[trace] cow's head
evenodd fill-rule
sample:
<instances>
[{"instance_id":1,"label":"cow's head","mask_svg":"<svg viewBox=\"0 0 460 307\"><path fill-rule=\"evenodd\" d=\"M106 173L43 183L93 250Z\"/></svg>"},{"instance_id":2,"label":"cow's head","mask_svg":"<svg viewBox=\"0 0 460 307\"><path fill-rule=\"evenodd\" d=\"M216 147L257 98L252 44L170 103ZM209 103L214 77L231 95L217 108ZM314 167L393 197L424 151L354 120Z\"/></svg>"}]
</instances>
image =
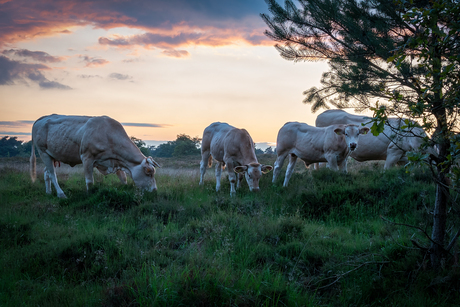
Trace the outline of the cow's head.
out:
<instances>
[{"instance_id":1,"label":"cow's head","mask_svg":"<svg viewBox=\"0 0 460 307\"><path fill-rule=\"evenodd\" d=\"M354 125L344 125L346 126L336 128L335 127L334 132L339 135L344 135L346 143L348 147L351 151L353 151L358 148L358 143L359 135L361 134L365 134L369 131L369 127L365 127L359 128L358 126Z\"/></svg>"},{"instance_id":2,"label":"cow's head","mask_svg":"<svg viewBox=\"0 0 460 307\"><path fill-rule=\"evenodd\" d=\"M132 177L134 182L137 187L141 188L150 192L151 191L157 190L156 182L154 177L155 173L155 168L161 166L152 159L152 156L147 158L143 159L142 163L136 167L132 171Z\"/></svg>"},{"instance_id":3,"label":"cow's head","mask_svg":"<svg viewBox=\"0 0 460 307\"><path fill-rule=\"evenodd\" d=\"M259 191L259 181L263 173L264 174L270 172L273 168L272 166L268 165L264 165L257 163L249 163L251 164L241 166L237 166L233 168L236 173L244 173L247 182L249 186L250 191Z\"/></svg>"}]
</instances>

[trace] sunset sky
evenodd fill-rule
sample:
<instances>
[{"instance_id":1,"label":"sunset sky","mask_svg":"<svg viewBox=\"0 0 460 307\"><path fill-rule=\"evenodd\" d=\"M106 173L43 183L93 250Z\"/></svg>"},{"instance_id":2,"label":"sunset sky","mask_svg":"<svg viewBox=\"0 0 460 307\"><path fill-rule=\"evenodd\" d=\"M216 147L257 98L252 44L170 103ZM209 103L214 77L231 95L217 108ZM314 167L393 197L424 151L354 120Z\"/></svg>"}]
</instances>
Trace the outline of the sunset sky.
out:
<instances>
[{"instance_id":1,"label":"sunset sky","mask_svg":"<svg viewBox=\"0 0 460 307\"><path fill-rule=\"evenodd\" d=\"M226 122L234 126L247 129L260 149L268 143L273 146L279 129L287 121L300 121L313 125L317 114L311 114L309 105L302 104L304 90L318 85L322 72L328 69L326 62L292 63L281 58L273 46L273 42L262 33L268 28L259 15L268 11L264 0L78 0L0 0L0 136L16 136L21 140L30 140L31 124L41 116L53 113L71 115L107 115L122 123L130 136L135 136L150 144L176 139L178 133L201 137L205 127L216 121Z\"/></svg>"}]
</instances>

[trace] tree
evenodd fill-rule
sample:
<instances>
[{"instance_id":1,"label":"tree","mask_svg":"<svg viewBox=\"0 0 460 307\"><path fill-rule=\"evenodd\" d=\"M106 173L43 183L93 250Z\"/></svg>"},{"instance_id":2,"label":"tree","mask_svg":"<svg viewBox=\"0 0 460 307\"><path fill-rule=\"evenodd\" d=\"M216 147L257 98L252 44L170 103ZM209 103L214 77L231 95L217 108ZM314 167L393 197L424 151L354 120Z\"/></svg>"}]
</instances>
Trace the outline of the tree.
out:
<instances>
[{"instance_id":1,"label":"tree","mask_svg":"<svg viewBox=\"0 0 460 307\"><path fill-rule=\"evenodd\" d=\"M264 154L274 154L275 153L272 148L271 146L267 148L266 149L264 152Z\"/></svg>"},{"instance_id":2,"label":"tree","mask_svg":"<svg viewBox=\"0 0 460 307\"><path fill-rule=\"evenodd\" d=\"M255 146L254 145L255 150L255 154L258 155L265 153L264 152L262 149L258 148Z\"/></svg>"},{"instance_id":3,"label":"tree","mask_svg":"<svg viewBox=\"0 0 460 307\"><path fill-rule=\"evenodd\" d=\"M191 138L190 136L183 134L179 134L181 135L177 135L177 138L175 142L176 144L172 156L174 157L190 155L196 155L200 154L200 150L199 148L201 140L201 139L197 137Z\"/></svg>"},{"instance_id":4,"label":"tree","mask_svg":"<svg viewBox=\"0 0 460 307\"><path fill-rule=\"evenodd\" d=\"M0 157L4 157L23 156L30 155L31 145L31 141L27 142L25 142L17 140L17 137L13 137L5 136L0 139Z\"/></svg>"},{"instance_id":5,"label":"tree","mask_svg":"<svg viewBox=\"0 0 460 307\"><path fill-rule=\"evenodd\" d=\"M340 108L353 107L358 110L370 109L374 111L373 133L380 133L389 115L408 119L397 129L405 133L417 124L433 135L431 139L426 138L423 146L434 145L440 150L437 157L414 153L410 158L412 163L427 163L432 169L437 188L430 248L431 263L434 268L440 267L441 260L453 245L460 232L450 234L451 243L446 244L446 225L449 194L448 175L454 178L459 169L453 166L460 149L454 138L459 110L459 28L459 4L457 0L415 1L398 0L394 2L385 0L300 0L296 2L286 0L283 8L274 0L266 0L272 16L261 14L269 29L265 33L277 42L276 47L284 59L295 61L308 61L327 60L331 69L323 74L320 88L313 87L303 92L306 96L304 102L312 105L312 111L333 106Z\"/></svg>"},{"instance_id":6,"label":"tree","mask_svg":"<svg viewBox=\"0 0 460 307\"><path fill-rule=\"evenodd\" d=\"M178 134L176 141L169 141L165 143L159 145L152 151L152 155L156 157L173 157L189 155L197 155L201 153L199 148L201 140L200 138L196 137L193 138L185 134Z\"/></svg>"},{"instance_id":7,"label":"tree","mask_svg":"<svg viewBox=\"0 0 460 307\"><path fill-rule=\"evenodd\" d=\"M133 136L130 137L130 138L133 142L140 150L145 156L150 156L151 154L150 150L146 145L146 143L140 139L137 138Z\"/></svg>"},{"instance_id":8,"label":"tree","mask_svg":"<svg viewBox=\"0 0 460 307\"><path fill-rule=\"evenodd\" d=\"M172 155L174 151L175 145L175 141L168 141L168 142L158 145L154 151L152 151L152 155L155 157L172 157Z\"/></svg>"}]
</instances>

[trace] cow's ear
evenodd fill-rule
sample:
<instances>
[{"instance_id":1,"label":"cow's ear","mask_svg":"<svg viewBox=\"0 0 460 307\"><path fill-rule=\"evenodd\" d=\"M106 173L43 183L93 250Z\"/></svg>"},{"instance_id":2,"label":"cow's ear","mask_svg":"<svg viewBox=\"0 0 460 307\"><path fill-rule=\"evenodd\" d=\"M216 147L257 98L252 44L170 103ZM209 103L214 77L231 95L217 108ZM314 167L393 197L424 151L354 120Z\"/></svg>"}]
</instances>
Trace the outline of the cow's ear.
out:
<instances>
[{"instance_id":1,"label":"cow's ear","mask_svg":"<svg viewBox=\"0 0 460 307\"><path fill-rule=\"evenodd\" d=\"M338 135L343 135L344 133L344 129L342 128L337 128L333 130L335 131L334 132Z\"/></svg>"},{"instance_id":2,"label":"cow's ear","mask_svg":"<svg viewBox=\"0 0 460 307\"><path fill-rule=\"evenodd\" d=\"M367 134L368 133L370 129L368 127L364 127L360 129L360 134Z\"/></svg>"},{"instance_id":3,"label":"cow's ear","mask_svg":"<svg viewBox=\"0 0 460 307\"><path fill-rule=\"evenodd\" d=\"M269 172L273 169L273 167L269 165L262 165L261 169L264 174L268 173Z\"/></svg>"},{"instance_id":4,"label":"cow's ear","mask_svg":"<svg viewBox=\"0 0 460 307\"><path fill-rule=\"evenodd\" d=\"M144 166L144 171L146 175L154 175L155 173L155 168L149 165L145 165L147 166Z\"/></svg>"},{"instance_id":5,"label":"cow's ear","mask_svg":"<svg viewBox=\"0 0 460 307\"><path fill-rule=\"evenodd\" d=\"M155 168L150 164L148 159L146 157L141 164L141 165L143 169L145 174L148 175L153 175L155 172Z\"/></svg>"},{"instance_id":6,"label":"cow's ear","mask_svg":"<svg viewBox=\"0 0 460 307\"><path fill-rule=\"evenodd\" d=\"M238 166L234 167L234 171L237 173L244 173L248 168L248 166L244 165L246 166Z\"/></svg>"}]
</instances>

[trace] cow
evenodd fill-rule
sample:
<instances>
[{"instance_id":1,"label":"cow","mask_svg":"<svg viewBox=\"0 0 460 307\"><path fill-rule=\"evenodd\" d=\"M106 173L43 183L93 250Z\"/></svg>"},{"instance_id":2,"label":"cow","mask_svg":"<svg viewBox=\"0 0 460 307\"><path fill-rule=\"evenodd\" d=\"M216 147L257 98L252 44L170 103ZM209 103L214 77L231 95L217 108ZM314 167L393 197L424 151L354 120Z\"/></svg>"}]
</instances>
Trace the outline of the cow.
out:
<instances>
[{"instance_id":1,"label":"cow","mask_svg":"<svg viewBox=\"0 0 460 307\"><path fill-rule=\"evenodd\" d=\"M202 158L200 164L200 185L203 185L206 168L212 166L212 157L217 161L216 168L216 191L220 191L220 184L222 168L227 166L227 169L231 187L230 194L233 197L236 193L235 184L237 180L237 188L239 188L244 175L249 186L250 191L259 191L259 182L261 175L267 173L274 168L269 165L263 165L259 163L255 154L254 142L248 132L244 129L236 128L226 123L216 122L208 126L204 131L202 141L201 152ZM238 181L235 175L238 174Z\"/></svg>"},{"instance_id":2,"label":"cow","mask_svg":"<svg viewBox=\"0 0 460 307\"><path fill-rule=\"evenodd\" d=\"M93 185L93 168L95 167L104 175L116 173L122 183L126 184L126 173L132 178L136 186L148 191L152 191L157 189L155 178L155 168L160 166L150 157L145 157L128 136L120 123L107 116L70 116L53 114L39 118L32 126L32 151L30 159L30 170L32 182L36 180L36 167L35 146L45 166L44 174L46 193L51 194L51 183L53 184L59 198L67 198L59 185L55 173L55 165L61 162L74 166L78 164L83 164L87 190L90 191Z\"/></svg>"},{"instance_id":3,"label":"cow","mask_svg":"<svg viewBox=\"0 0 460 307\"><path fill-rule=\"evenodd\" d=\"M384 131L377 136L372 134L368 134L362 137L359 148L351 153L351 157L360 162L371 160L385 160L384 169L389 169L397 163L400 164L409 162L405 154L409 151L415 151L419 150L424 138L426 135L423 129L418 127L412 127L407 129L401 133L398 131L401 126L405 125L404 119L396 118L389 118L385 126ZM334 109L336 110L328 110L318 115L315 125L318 127L325 127L335 124L354 124L360 126L364 122L366 127L371 127L372 123L370 123L371 118L361 115L350 114L342 110ZM428 147L426 151L437 156L436 152L432 147Z\"/></svg>"},{"instance_id":4,"label":"cow","mask_svg":"<svg viewBox=\"0 0 460 307\"><path fill-rule=\"evenodd\" d=\"M284 163L285 158L289 155L289 163L283 185L286 188L293 172L296 161L298 157L305 162L307 167L311 164L319 162L328 162L330 169L346 171L346 160L349 154L358 148L358 140L360 134L366 134L370 129L366 127L359 127L356 125L334 125L326 127L317 127L311 126L305 123L293 122L288 122L279 130L276 147L277 157L274 167L273 180L274 184L278 176Z\"/></svg>"}]
</instances>

